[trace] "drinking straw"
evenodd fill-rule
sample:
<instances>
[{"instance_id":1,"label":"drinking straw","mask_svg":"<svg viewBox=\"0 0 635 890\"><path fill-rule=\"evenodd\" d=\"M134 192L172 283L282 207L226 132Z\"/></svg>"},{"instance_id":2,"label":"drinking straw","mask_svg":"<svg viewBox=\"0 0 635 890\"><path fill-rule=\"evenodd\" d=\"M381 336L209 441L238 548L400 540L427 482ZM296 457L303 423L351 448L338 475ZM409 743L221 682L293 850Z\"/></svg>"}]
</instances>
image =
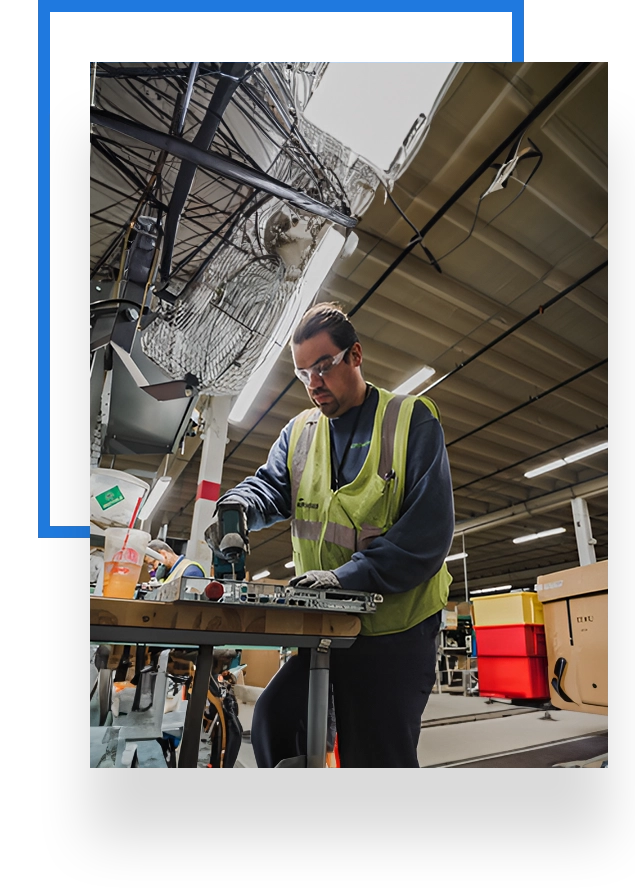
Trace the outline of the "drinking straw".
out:
<instances>
[{"instance_id":1,"label":"drinking straw","mask_svg":"<svg viewBox=\"0 0 635 890\"><path fill-rule=\"evenodd\" d=\"M133 527L137 516L143 496L140 496L138 499L132 515L124 541L122 548L123 551L125 551L130 531Z\"/></svg>"}]
</instances>

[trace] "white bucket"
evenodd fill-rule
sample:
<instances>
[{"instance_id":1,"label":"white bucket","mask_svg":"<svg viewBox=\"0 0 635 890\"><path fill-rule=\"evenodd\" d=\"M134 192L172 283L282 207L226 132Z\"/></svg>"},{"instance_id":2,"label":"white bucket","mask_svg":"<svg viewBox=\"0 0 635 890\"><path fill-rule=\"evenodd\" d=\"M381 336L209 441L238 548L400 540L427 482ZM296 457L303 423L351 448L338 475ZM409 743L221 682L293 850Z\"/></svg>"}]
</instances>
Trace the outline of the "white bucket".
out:
<instances>
[{"instance_id":1,"label":"white bucket","mask_svg":"<svg viewBox=\"0 0 635 890\"><path fill-rule=\"evenodd\" d=\"M145 497L150 487L148 483L130 474L120 471L101 468L91 468L91 506L90 519L102 528L113 527L128 527L139 498Z\"/></svg>"}]
</instances>

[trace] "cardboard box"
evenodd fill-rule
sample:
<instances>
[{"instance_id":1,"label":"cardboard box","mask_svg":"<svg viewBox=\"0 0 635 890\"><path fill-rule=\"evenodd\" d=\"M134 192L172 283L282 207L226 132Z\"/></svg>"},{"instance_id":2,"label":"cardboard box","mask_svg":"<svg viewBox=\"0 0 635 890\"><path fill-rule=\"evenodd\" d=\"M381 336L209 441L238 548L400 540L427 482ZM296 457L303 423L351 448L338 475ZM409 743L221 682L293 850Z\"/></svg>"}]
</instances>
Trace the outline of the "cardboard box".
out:
<instances>
[{"instance_id":1,"label":"cardboard box","mask_svg":"<svg viewBox=\"0 0 635 890\"><path fill-rule=\"evenodd\" d=\"M608 715L608 560L596 563L538 577L536 590L543 603L551 703L560 709Z\"/></svg>"},{"instance_id":2,"label":"cardboard box","mask_svg":"<svg viewBox=\"0 0 635 890\"><path fill-rule=\"evenodd\" d=\"M124 645L118 644L113 644L108 647L110 651L108 657L107 668L111 670L116 670L119 666L125 650ZM132 643L129 647L129 666L132 670L132 675L134 676L136 660L136 646ZM146 650L145 661L145 665L149 664L149 654Z\"/></svg>"},{"instance_id":3,"label":"cardboard box","mask_svg":"<svg viewBox=\"0 0 635 890\"><path fill-rule=\"evenodd\" d=\"M441 628L454 628L458 627L459 623L458 615L456 611L456 603L446 603L445 608L441 612Z\"/></svg>"},{"instance_id":4,"label":"cardboard box","mask_svg":"<svg viewBox=\"0 0 635 890\"><path fill-rule=\"evenodd\" d=\"M608 560L602 561L541 576L537 579L536 590L539 600L543 603L566 597L608 590Z\"/></svg>"},{"instance_id":5,"label":"cardboard box","mask_svg":"<svg viewBox=\"0 0 635 890\"><path fill-rule=\"evenodd\" d=\"M442 610L442 623L440 627L448 629L456 629L458 626L458 615L456 611L452 608L446 608Z\"/></svg>"},{"instance_id":6,"label":"cardboard box","mask_svg":"<svg viewBox=\"0 0 635 890\"><path fill-rule=\"evenodd\" d=\"M246 664L244 671L245 683L250 686L261 687L265 687L280 668L280 653L279 649L242 649L241 660L241 664Z\"/></svg>"}]
</instances>

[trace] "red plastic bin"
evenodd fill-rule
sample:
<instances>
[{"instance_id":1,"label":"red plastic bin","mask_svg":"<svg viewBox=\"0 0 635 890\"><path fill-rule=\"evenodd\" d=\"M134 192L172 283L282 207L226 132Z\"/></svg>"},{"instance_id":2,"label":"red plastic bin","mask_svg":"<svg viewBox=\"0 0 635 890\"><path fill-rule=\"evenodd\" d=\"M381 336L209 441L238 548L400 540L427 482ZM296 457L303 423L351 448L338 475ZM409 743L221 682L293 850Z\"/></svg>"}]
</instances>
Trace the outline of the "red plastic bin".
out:
<instances>
[{"instance_id":1,"label":"red plastic bin","mask_svg":"<svg viewBox=\"0 0 635 890\"><path fill-rule=\"evenodd\" d=\"M544 624L516 624L514 625L486 626L478 626L474 628L476 635L478 652L479 656L535 656L546 657L546 642Z\"/></svg>"},{"instance_id":2,"label":"red plastic bin","mask_svg":"<svg viewBox=\"0 0 635 890\"><path fill-rule=\"evenodd\" d=\"M478 670L479 696L512 699L549 699L548 674L548 662L546 657L532 656L484 656L480 654L478 658Z\"/></svg>"}]
</instances>

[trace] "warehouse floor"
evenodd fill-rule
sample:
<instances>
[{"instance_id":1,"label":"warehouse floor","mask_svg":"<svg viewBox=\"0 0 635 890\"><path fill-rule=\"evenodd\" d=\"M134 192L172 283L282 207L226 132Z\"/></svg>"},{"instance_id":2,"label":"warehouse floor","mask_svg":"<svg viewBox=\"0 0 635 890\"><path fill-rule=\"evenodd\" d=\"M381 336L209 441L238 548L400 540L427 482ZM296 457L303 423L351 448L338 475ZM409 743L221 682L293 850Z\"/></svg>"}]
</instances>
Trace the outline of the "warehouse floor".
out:
<instances>
[{"instance_id":1,"label":"warehouse floor","mask_svg":"<svg viewBox=\"0 0 635 890\"><path fill-rule=\"evenodd\" d=\"M542 768L590 761L588 765L600 766L608 760L608 717L551 709L518 707L503 700L490 703L486 698L443 692L433 692L424 713L418 751L421 768ZM251 744L244 738L235 767L256 768ZM250 723L250 708L241 704L240 718L245 726ZM202 745L200 766L205 766L205 751L209 757L209 749Z\"/></svg>"}]
</instances>

